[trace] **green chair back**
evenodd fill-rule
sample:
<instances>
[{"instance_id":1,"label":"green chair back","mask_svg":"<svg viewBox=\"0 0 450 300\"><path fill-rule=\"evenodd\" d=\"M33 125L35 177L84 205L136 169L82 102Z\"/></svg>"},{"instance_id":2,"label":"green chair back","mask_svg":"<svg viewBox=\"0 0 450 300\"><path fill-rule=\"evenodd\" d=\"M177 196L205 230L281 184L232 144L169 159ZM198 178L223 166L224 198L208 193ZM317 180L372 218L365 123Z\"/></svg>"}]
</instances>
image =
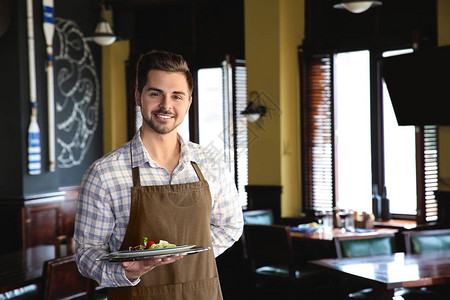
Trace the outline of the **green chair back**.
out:
<instances>
[{"instance_id":1,"label":"green chair back","mask_svg":"<svg viewBox=\"0 0 450 300\"><path fill-rule=\"evenodd\" d=\"M392 237L381 237L379 238L358 239L342 240L340 241L340 245L342 253L342 257L361 257L368 256L387 255L393 253L392 241Z\"/></svg>"},{"instance_id":2,"label":"green chair back","mask_svg":"<svg viewBox=\"0 0 450 300\"><path fill-rule=\"evenodd\" d=\"M259 225L273 225L273 214L271 210L252 210L250 211L245 211L243 215L244 220L244 224Z\"/></svg>"},{"instance_id":3,"label":"green chair back","mask_svg":"<svg viewBox=\"0 0 450 300\"><path fill-rule=\"evenodd\" d=\"M433 235L415 236L411 236L411 242L413 249L413 253L419 253L429 251L450 250L450 234L446 235Z\"/></svg>"},{"instance_id":4,"label":"green chair back","mask_svg":"<svg viewBox=\"0 0 450 300\"><path fill-rule=\"evenodd\" d=\"M410 230L403 232L405 245L405 249L406 253L421 253L427 251L435 251L450 250L450 229L446 228L446 229L433 228L435 229Z\"/></svg>"}]
</instances>

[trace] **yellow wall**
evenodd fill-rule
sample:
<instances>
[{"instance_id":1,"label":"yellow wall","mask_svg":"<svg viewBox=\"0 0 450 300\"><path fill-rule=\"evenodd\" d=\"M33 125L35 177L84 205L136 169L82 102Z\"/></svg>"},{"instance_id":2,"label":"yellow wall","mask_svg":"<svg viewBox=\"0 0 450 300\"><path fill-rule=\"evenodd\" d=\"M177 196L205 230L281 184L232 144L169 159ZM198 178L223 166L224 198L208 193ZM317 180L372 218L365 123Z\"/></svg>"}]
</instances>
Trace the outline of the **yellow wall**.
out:
<instances>
[{"instance_id":1,"label":"yellow wall","mask_svg":"<svg viewBox=\"0 0 450 300\"><path fill-rule=\"evenodd\" d=\"M279 4L277 0L245 0L244 4L245 36L245 55L247 70L247 87L248 93L255 91L264 94L264 104L268 109L268 113L261 121L261 128L255 124L249 123L248 129L249 139L249 185L281 185L280 140L280 84L279 80L280 76L280 48L279 41L280 37L279 10Z\"/></svg>"},{"instance_id":2,"label":"yellow wall","mask_svg":"<svg viewBox=\"0 0 450 300\"><path fill-rule=\"evenodd\" d=\"M298 216L300 211L300 199L299 124L299 85L297 55L297 47L302 43L304 31L304 0L245 0L245 54L247 70L247 84L248 92L256 91L262 94L262 103L268 107L268 115L264 116L260 127L256 124L249 123L249 185L282 185L282 217Z\"/></svg>"},{"instance_id":3,"label":"yellow wall","mask_svg":"<svg viewBox=\"0 0 450 300\"><path fill-rule=\"evenodd\" d=\"M282 110L281 121L281 180L283 188L282 211L282 216L298 216L300 211L301 196L300 171L300 134L299 79L297 48L301 44L304 37L304 2L296 0L286 0L280 2L280 76L280 101Z\"/></svg>"},{"instance_id":4,"label":"yellow wall","mask_svg":"<svg viewBox=\"0 0 450 300\"><path fill-rule=\"evenodd\" d=\"M440 175L439 188L441 190L450 190L450 126L440 126L439 129L439 171ZM450 1L446 0L438 0L438 42L439 46L445 46L450 45Z\"/></svg>"},{"instance_id":5,"label":"yellow wall","mask_svg":"<svg viewBox=\"0 0 450 300\"><path fill-rule=\"evenodd\" d=\"M102 75L103 97L102 101L103 109L103 134L104 152L105 154L118 147L127 141L127 100L125 64L129 57L129 41L117 41L111 45L102 47Z\"/></svg>"}]
</instances>

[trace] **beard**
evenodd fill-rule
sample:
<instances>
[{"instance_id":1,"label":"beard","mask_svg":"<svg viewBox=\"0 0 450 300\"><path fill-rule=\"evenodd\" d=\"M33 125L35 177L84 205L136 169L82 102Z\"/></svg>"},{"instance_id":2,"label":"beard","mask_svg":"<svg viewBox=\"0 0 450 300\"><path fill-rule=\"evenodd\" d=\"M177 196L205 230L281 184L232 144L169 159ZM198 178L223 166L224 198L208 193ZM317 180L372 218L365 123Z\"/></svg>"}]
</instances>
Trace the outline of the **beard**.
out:
<instances>
[{"instance_id":1,"label":"beard","mask_svg":"<svg viewBox=\"0 0 450 300\"><path fill-rule=\"evenodd\" d=\"M167 134L171 132L177 128L181 123L177 124L173 125L175 126L170 126L166 124L162 124L152 118L147 117L146 115L142 114L142 118L145 123L157 133L160 134ZM170 115L175 117L178 116L167 111L161 110L160 110L156 112L152 112L152 116L154 113L159 114L165 114Z\"/></svg>"}]
</instances>

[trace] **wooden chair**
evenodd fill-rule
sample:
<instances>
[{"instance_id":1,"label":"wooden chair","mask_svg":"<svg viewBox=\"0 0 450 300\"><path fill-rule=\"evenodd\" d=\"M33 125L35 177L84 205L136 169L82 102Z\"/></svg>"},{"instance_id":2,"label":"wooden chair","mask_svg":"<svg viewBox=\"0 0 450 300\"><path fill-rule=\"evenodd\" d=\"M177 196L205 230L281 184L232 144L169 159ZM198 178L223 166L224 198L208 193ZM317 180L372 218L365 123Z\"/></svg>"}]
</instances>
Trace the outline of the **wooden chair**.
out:
<instances>
[{"instance_id":1,"label":"wooden chair","mask_svg":"<svg viewBox=\"0 0 450 300\"><path fill-rule=\"evenodd\" d=\"M243 211L243 214L244 224L253 225L257 224L260 225L272 225L274 219L272 210L268 209L260 209L256 210L251 210ZM245 235L244 233L240 238L242 250L242 255L244 260L248 259L247 249Z\"/></svg>"},{"instance_id":2,"label":"wooden chair","mask_svg":"<svg viewBox=\"0 0 450 300\"><path fill-rule=\"evenodd\" d=\"M372 236L350 237L335 237L336 256L339 258L354 257L363 257L393 254L396 250L395 237L395 233L387 233L371 237ZM424 299L422 300L431 299L437 300L436 294L427 290L417 289L410 289L400 288L395 290L393 299ZM372 288L364 288L354 292L352 292L347 295L347 299L372 299L372 295L373 291Z\"/></svg>"},{"instance_id":3,"label":"wooden chair","mask_svg":"<svg viewBox=\"0 0 450 300\"><path fill-rule=\"evenodd\" d=\"M396 237L392 232L392 234L380 235L376 237L365 236L357 237L353 236L349 237L335 237L334 240L337 258L356 257L361 257L379 255L386 255L394 253L392 240ZM347 299L371 299L371 295L373 291L372 288L365 288L351 293L347 295ZM350 281L346 283L350 286Z\"/></svg>"},{"instance_id":4,"label":"wooden chair","mask_svg":"<svg viewBox=\"0 0 450 300\"><path fill-rule=\"evenodd\" d=\"M42 289L43 287L43 294L42 299L46 300L67 299L89 299L89 292L91 288L91 280L81 275L79 272L73 255L69 255L49 260L44 263L43 280Z\"/></svg>"},{"instance_id":5,"label":"wooden chair","mask_svg":"<svg viewBox=\"0 0 450 300\"><path fill-rule=\"evenodd\" d=\"M245 224L244 231L250 271L251 283L255 293L263 291L272 291L282 288L278 292L288 292L302 286L302 292L307 292L306 289L312 289L317 288L316 293L325 292L324 288L328 283L324 274L316 270L298 267L295 262L293 252L289 226L275 225Z\"/></svg>"},{"instance_id":6,"label":"wooden chair","mask_svg":"<svg viewBox=\"0 0 450 300\"><path fill-rule=\"evenodd\" d=\"M338 258L349 257L360 257L367 256L386 255L391 254L395 252L395 233L387 233L385 234L380 234L375 237L366 236L356 237L358 236L345 237L343 236L334 238L335 245L336 249L336 255Z\"/></svg>"},{"instance_id":7,"label":"wooden chair","mask_svg":"<svg viewBox=\"0 0 450 300\"><path fill-rule=\"evenodd\" d=\"M422 230L418 230L404 231L403 233L405 244L405 251L410 254L426 252L431 251L437 251L450 250L450 229L426 229ZM435 299L450 299L450 285L438 285L420 289L423 291L426 291L435 295Z\"/></svg>"},{"instance_id":8,"label":"wooden chair","mask_svg":"<svg viewBox=\"0 0 450 300\"><path fill-rule=\"evenodd\" d=\"M60 257L74 254L75 244L75 242L72 237L65 235L60 235L55 238L55 257Z\"/></svg>"},{"instance_id":9,"label":"wooden chair","mask_svg":"<svg viewBox=\"0 0 450 300\"><path fill-rule=\"evenodd\" d=\"M98 287L98 284L93 280L83 276L79 272L73 256L75 248L75 242L71 236L63 235L55 237L55 259L44 262L44 269L42 289L43 299L87 299L91 300L96 299L107 299L107 290Z\"/></svg>"},{"instance_id":10,"label":"wooden chair","mask_svg":"<svg viewBox=\"0 0 450 300\"><path fill-rule=\"evenodd\" d=\"M403 234L405 242L405 249L406 253L421 253L427 251L431 251L450 250L450 229L429 229L425 230L409 231L404 231Z\"/></svg>"}]
</instances>

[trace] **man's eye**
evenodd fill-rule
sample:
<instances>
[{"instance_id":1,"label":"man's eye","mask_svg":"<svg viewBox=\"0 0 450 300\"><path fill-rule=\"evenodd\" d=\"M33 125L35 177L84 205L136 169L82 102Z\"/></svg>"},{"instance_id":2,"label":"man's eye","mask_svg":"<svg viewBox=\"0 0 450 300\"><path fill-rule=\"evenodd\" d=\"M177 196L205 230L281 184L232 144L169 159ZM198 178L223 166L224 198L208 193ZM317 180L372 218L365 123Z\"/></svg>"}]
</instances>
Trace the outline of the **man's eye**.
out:
<instances>
[{"instance_id":1,"label":"man's eye","mask_svg":"<svg viewBox=\"0 0 450 300\"><path fill-rule=\"evenodd\" d=\"M149 94L151 95L149 96L155 97L160 96L160 93L154 92L153 92Z\"/></svg>"},{"instance_id":2,"label":"man's eye","mask_svg":"<svg viewBox=\"0 0 450 300\"><path fill-rule=\"evenodd\" d=\"M183 98L181 96L175 95L174 94L173 99L178 100L182 100Z\"/></svg>"}]
</instances>

